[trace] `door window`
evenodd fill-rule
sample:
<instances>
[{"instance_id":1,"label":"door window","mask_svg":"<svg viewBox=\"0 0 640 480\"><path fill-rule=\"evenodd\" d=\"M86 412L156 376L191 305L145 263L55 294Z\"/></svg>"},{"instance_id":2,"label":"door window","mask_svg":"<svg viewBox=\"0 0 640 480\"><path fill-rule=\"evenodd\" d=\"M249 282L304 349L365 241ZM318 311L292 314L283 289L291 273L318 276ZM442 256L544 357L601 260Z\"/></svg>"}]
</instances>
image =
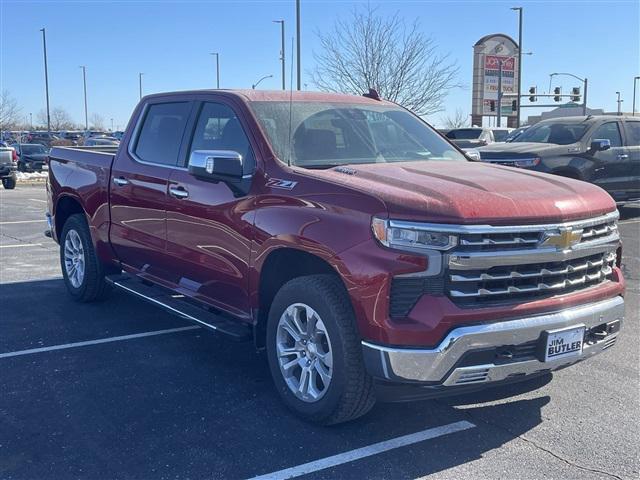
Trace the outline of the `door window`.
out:
<instances>
[{"instance_id":1,"label":"door window","mask_svg":"<svg viewBox=\"0 0 640 480\"><path fill-rule=\"evenodd\" d=\"M592 140L608 139L610 142L612 148L622 146L622 142L618 124L617 122L608 122L599 126L595 131L592 136Z\"/></svg>"},{"instance_id":2,"label":"door window","mask_svg":"<svg viewBox=\"0 0 640 480\"><path fill-rule=\"evenodd\" d=\"M628 142L628 146L640 146L640 121L626 121L625 123Z\"/></svg>"},{"instance_id":3,"label":"door window","mask_svg":"<svg viewBox=\"0 0 640 480\"><path fill-rule=\"evenodd\" d=\"M217 103L205 103L200 113L191 144L189 155L196 150L225 150L237 152L242 156L244 173L248 174L253 172L255 165L255 158L248 139L234 111L226 105Z\"/></svg>"},{"instance_id":4,"label":"door window","mask_svg":"<svg viewBox=\"0 0 640 480\"><path fill-rule=\"evenodd\" d=\"M136 144L134 152L139 159L146 162L164 165L176 165L182 138L192 105L187 102L173 103L153 104L148 107Z\"/></svg>"}]
</instances>

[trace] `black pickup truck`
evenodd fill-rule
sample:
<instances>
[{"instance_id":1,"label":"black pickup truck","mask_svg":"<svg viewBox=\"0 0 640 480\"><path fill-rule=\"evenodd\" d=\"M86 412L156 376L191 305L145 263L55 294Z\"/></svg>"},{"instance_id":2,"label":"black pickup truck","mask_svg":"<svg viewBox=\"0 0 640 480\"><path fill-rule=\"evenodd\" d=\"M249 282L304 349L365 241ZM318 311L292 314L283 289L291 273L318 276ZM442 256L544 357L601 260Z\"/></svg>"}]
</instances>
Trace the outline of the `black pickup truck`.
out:
<instances>
[{"instance_id":1,"label":"black pickup truck","mask_svg":"<svg viewBox=\"0 0 640 480\"><path fill-rule=\"evenodd\" d=\"M544 120L530 127L511 142L493 144L478 148L482 161L546 172L594 183L604 189L619 203L623 203L640 199L640 117L622 116L579 116Z\"/></svg>"}]
</instances>

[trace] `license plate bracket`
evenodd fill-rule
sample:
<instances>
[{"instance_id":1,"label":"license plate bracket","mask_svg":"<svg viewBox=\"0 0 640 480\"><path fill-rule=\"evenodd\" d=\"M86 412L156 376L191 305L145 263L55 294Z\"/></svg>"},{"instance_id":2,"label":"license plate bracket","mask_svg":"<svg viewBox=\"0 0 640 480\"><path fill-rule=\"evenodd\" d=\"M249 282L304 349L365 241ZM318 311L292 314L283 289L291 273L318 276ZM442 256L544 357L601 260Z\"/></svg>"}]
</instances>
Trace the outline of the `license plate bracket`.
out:
<instances>
[{"instance_id":1,"label":"license plate bracket","mask_svg":"<svg viewBox=\"0 0 640 480\"><path fill-rule=\"evenodd\" d=\"M540 360L545 363L562 359L580 356L582 353L584 341L585 329L585 325L577 325L560 329L543 331L540 340Z\"/></svg>"}]
</instances>

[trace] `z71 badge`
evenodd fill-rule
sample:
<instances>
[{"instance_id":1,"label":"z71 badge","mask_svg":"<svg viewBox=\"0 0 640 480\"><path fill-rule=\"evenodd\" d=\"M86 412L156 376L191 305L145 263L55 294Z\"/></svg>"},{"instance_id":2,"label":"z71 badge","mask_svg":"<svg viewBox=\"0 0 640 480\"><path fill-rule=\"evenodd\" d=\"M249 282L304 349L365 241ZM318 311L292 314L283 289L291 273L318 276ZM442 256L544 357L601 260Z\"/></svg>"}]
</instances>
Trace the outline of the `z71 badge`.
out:
<instances>
[{"instance_id":1,"label":"z71 badge","mask_svg":"<svg viewBox=\"0 0 640 480\"><path fill-rule=\"evenodd\" d=\"M273 178L268 180L266 186L274 188L278 188L282 189L291 190L296 186L298 182L289 180L279 179Z\"/></svg>"}]
</instances>

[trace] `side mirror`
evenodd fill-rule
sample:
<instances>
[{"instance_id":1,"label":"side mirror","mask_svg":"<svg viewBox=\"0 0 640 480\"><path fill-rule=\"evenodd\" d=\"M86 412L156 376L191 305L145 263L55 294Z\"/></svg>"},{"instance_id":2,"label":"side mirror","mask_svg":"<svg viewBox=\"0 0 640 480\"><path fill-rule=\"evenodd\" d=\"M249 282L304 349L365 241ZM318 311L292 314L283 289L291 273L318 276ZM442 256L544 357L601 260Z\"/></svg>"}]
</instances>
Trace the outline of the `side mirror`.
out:
<instances>
[{"instance_id":1,"label":"side mirror","mask_svg":"<svg viewBox=\"0 0 640 480\"><path fill-rule=\"evenodd\" d=\"M603 151L607 150L611 148L610 140L608 139L595 139L591 142L590 147L590 151L595 152Z\"/></svg>"},{"instance_id":2,"label":"side mirror","mask_svg":"<svg viewBox=\"0 0 640 480\"><path fill-rule=\"evenodd\" d=\"M243 158L238 152L227 150L194 150L189 159L188 170L191 175L206 180L225 181L241 180L243 176Z\"/></svg>"}]
</instances>

